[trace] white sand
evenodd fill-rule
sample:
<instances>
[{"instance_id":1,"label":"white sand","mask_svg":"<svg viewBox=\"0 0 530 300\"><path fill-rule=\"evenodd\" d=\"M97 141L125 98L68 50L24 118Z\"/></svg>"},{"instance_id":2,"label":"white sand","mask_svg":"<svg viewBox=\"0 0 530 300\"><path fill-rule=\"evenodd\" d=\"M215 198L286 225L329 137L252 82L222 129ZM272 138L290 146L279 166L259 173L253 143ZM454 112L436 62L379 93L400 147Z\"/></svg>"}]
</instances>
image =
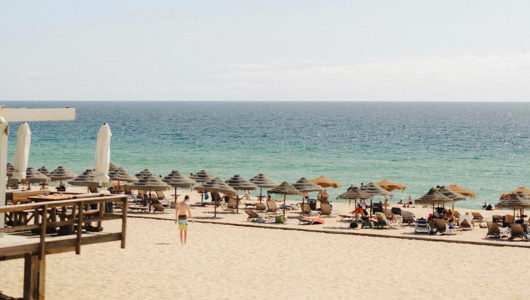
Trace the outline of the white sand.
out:
<instances>
[{"instance_id":1,"label":"white sand","mask_svg":"<svg viewBox=\"0 0 530 300\"><path fill-rule=\"evenodd\" d=\"M49 255L47 262L47 299L56 299L269 299L274 298L297 299L307 298L330 299L347 299L366 297L378 299L421 298L438 299L450 295L455 298L524 298L528 293L526 273L530 266L527 249L467 245L289 231L191 223L189 245L181 246L178 240L178 232L173 222L130 218L127 248L121 250L117 242L82 247L81 257L72 253ZM22 296L23 260L0 262L0 291L12 296ZM106 230L119 230L119 221L106 222Z\"/></svg>"}]
</instances>

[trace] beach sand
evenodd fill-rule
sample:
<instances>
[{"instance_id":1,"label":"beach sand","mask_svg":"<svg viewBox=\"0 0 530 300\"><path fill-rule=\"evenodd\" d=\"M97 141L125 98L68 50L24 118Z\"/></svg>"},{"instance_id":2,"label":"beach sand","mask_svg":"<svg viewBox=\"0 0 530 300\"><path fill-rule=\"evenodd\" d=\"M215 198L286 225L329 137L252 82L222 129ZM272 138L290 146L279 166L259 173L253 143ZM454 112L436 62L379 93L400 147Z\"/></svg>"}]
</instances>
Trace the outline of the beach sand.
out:
<instances>
[{"instance_id":1,"label":"beach sand","mask_svg":"<svg viewBox=\"0 0 530 300\"><path fill-rule=\"evenodd\" d=\"M180 245L177 227L172 220L173 213L154 215L168 220L136 218L147 214L131 214L128 224L127 249L120 249L119 243L115 242L82 247L82 254L66 253L47 256L47 276L46 299L266 299L275 298L298 299L309 298L332 299L350 299L364 297L375 299L438 299L450 297L460 299L526 298L530 291L526 286L530 262L527 258L529 249L522 248L485 246L313 232L279 230L275 228L287 227L316 229L338 227L337 231L349 232L346 223L327 217L325 225L312 226L286 225L269 225L276 229L268 229L200 223L190 224L189 245ZM22 297L23 260L0 262L0 292L11 296ZM435 237L439 239L484 240L486 229L476 229L459 235ZM222 212L217 222L232 222L251 225L241 209L240 214ZM193 208L192 212L199 221L211 220L213 208ZM411 228L396 230L355 230L359 232L389 233L407 236ZM104 222L105 231L118 231L121 223L117 221ZM418 208L416 214L428 213L429 209ZM343 205L335 204L339 209L346 209L347 203ZM506 242L524 246L526 242ZM192 204L197 198L197 193L193 193Z\"/></svg>"}]
</instances>

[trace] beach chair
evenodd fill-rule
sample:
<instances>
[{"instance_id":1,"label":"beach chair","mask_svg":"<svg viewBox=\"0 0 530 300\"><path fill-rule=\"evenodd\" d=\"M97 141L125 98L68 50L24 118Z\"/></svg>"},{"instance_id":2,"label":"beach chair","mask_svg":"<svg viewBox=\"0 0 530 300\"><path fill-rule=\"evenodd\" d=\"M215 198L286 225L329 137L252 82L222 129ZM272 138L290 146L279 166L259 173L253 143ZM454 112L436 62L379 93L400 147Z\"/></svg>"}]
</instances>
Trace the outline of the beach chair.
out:
<instances>
[{"instance_id":1,"label":"beach chair","mask_svg":"<svg viewBox=\"0 0 530 300\"><path fill-rule=\"evenodd\" d=\"M523 240L527 240L524 230L521 224L515 223L514 224L510 224L511 235L510 240L514 240L516 238L520 238Z\"/></svg>"},{"instance_id":2,"label":"beach chair","mask_svg":"<svg viewBox=\"0 0 530 300\"><path fill-rule=\"evenodd\" d=\"M320 214L320 212L319 211L311 210L311 206L307 203L304 203L301 208L301 215L312 216L319 216Z\"/></svg>"},{"instance_id":3,"label":"beach chair","mask_svg":"<svg viewBox=\"0 0 530 300\"><path fill-rule=\"evenodd\" d=\"M437 233L446 234L448 229L445 219L442 219L439 218L435 219L435 228Z\"/></svg>"},{"instance_id":4,"label":"beach chair","mask_svg":"<svg viewBox=\"0 0 530 300\"><path fill-rule=\"evenodd\" d=\"M500 225L502 225L503 221L503 217L500 215L493 215L492 218L492 222L496 223Z\"/></svg>"},{"instance_id":5,"label":"beach chair","mask_svg":"<svg viewBox=\"0 0 530 300\"><path fill-rule=\"evenodd\" d=\"M322 202L321 205L321 212L320 217L334 217L333 213L332 215L332 210L330 204L325 202Z\"/></svg>"},{"instance_id":6,"label":"beach chair","mask_svg":"<svg viewBox=\"0 0 530 300\"><path fill-rule=\"evenodd\" d=\"M471 215L460 215L459 220L460 229L465 230L472 230L473 228L473 223L471 217Z\"/></svg>"},{"instance_id":7,"label":"beach chair","mask_svg":"<svg viewBox=\"0 0 530 300\"><path fill-rule=\"evenodd\" d=\"M267 209L266 205L262 203L256 203L256 211L261 212L265 212Z\"/></svg>"},{"instance_id":8,"label":"beach chair","mask_svg":"<svg viewBox=\"0 0 530 300\"><path fill-rule=\"evenodd\" d=\"M414 232L415 233L430 233L431 229L428 223L428 220L423 218L421 218L416 221L416 224Z\"/></svg>"},{"instance_id":9,"label":"beach chair","mask_svg":"<svg viewBox=\"0 0 530 300\"><path fill-rule=\"evenodd\" d=\"M97 186L89 186L88 189L90 193L99 193L98 188Z\"/></svg>"},{"instance_id":10,"label":"beach chair","mask_svg":"<svg viewBox=\"0 0 530 300\"><path fill-rule=\"evenodd\" d=\"M390 220L391 220L395 217L394 216L391 210L387 209L384 209L383 213L384 213L386 218Z\"/></svg>"},{"instance_id":11,"label":"beach chair","mask_svg":"<svg viewBox=\"0 0 530 300\"><path fill-rule=\"evenodd\" d=\"M486 237L487 238L491 237L492 236L496 238L500 238L500 230L498 226L498 223L494 222L487 222L487 226L488 230Z\"/></svg>"},{"instance_id":12,"label":"beach chair","mask_svg":"<svg viewBox=\"0 0 530 300\"><path fill-rule=\"evenodd\" d=\"M410 226L416 223L416 221L413 214L410 212L406 211L402 211L402 216L403 220L402 222L402 226L406 223Z\"/></svg>"},{"instance_id":13,"label":"beach chair","mask_svg":"<svg viewBox=\"0 0 530 300\"><path fill-rule=\"evenodd\" d=\"M226 207L223 207L223 210L228 211L233 211L237 209L238 207L237 200L233 198L229 198Z\"/></svg>"},{"instance_id":14,"label":"beach chair","mask_svg":"<svg viewBox=\"0 0 530 300\"><path fill-rule=\"evenodd\" d=\"M266 213L272 212L273 213L277 213L278 211L278 209L275 201L267 201L266 204L267 204L267 208Z\"/></svg>"},{"instance_id":15,"label":"beach chair","mask_svg":"<svg viewBox=\"0 0 530 300\"><path fill-rule=\"evenodd\" d=\"M395 226L391 224L387 218L386 218L385 214L381 212L378 212L375 214L377 219L377 223L374 223L375 228L395 228Z\"/></svg>"},{"instance_id":16,"label":"beach chair","mask_svg":"<svg viewBox=\"0 0 530 300\"><path fill-rule=\"evenodd\" d=\"M272 220L273 218L272 216L268 215L261 215L256 212L252 210L245 210L245 214L246 212L248 216L247 219L248 221L257 220Z\"/></svg>"},{"instance_id":17,"label":"beach chair","mask_svg":"<svg viewBox=\"0 0 530 300\"><path fill-rule=\"evenodd\" d=\"M456 219L459 219L460 215L461 215L458 211L454 211L453 214Z\"/></svg>"},{"instance_id":18,"label":"beach chair","mask_svg":"<svg viewBox=\"0 0 530 300\"><path fill-rule=\"evenodd\" d=\"M165 195L163 191L156 191L156 195L159 201L160 200L167 200Z\"/></svg>"},{"instance_id":19,"label":"beach chair","mask_svg":"<svg viewBox=\"0 0 530 300\"><path fill-rule=\"evenodd\" d=\"M484 217L481 214L477 212L473 212L471 213L473 217L473 221L475 221L479 222L479 223L484 221Z\"/></svg>"},{"instance_id":20,"label":"beach chair","mask_svg":"<svg viewBox=\"0 0 530 300\"><path fill-rule=\"evenodd\" d=\"M512 215L505 215L502 222L504 228L505 227L510 227L510 225L514 223L515 219L516 218Z\"/></svg>"},{"instance_id":21,"label":"beach chair","mask_svg":"<svg viewBox=\"0 0 530 300\"><path fill-rule=\"evenodd\" d=\"M391 213L394 215L402 215L402 209L398 207L394 207L392 208L391 209Z\"/></svg>"}]
</instances>

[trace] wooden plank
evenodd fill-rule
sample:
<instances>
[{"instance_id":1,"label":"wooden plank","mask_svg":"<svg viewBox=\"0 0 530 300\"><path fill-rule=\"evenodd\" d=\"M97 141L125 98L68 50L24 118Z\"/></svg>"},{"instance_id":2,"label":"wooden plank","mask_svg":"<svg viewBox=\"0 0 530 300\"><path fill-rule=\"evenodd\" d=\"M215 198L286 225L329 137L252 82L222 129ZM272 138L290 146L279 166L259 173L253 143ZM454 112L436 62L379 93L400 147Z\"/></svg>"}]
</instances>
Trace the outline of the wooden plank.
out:
<instances>
[{"instance_id":1,"label":"wooden plank","mask_svg":"<svg viewBox=\"0 0 530 300\"><path fill-rule=\"evenodd\" d=\"M127 212L128 210L126 208L128 204L127 202L127 198L126 197L121 201L123 201L122 218L122 230L121 243L121 247L123 250L126 246L126 238L127 218Z\"/></svg>"},{"instance_id":2,"label":"wooden plank","mask_svg":"<svg viewBox=\"0 0 530 300\"><path fill-rule=\"evenodd\" d=\"M75 108L64 108L42 109L11 108L4 108L0 110L0 114L6 121L11 122L23 122L46 121L70 121L76 119L76 113Z\"/></svg>"},{"instance_id":3,"label":"wooden plank","mask_svg":"<svg viewBox=\"0 0 530 300\"><path fill-rule=\"evenodd\" d=\"M45 217L44 216L41 224L40 240L39 255L39 259L42 260L45 254L45 246L46 242L45 240L46 236L47 222L47 218ZM47 211L47 207L48 206L44 205L43 210L43 217Z\"/></svg>"},{"instance_id":4,"label":"wooden plank","mask_svg":"<svg viewBox=\"0 0 530 300\"><path fill-rule=\"evenodd\" d=\"M78 213L77 228L76 247L76 254L79 255L81 254L81 246L82 230L84 214L84 205L79 205L78 208Z\"/></svg>"},{"instance_id":5,"label":"wooden plank","mask_svg":"<svg viewBox=\"0 0 530 300\"><path fill-rule=\"evenodd\" d=\"M53 208L67 206L72 206L75 204L79 205L80 202L85 205L88 204L98 203L105 202L112 202L119 201L125 196L119 195L109 195L109 196L89 198L73 199L67 200L49 201L37 203L24 204L16 205L12 205L0 207L0 213L14 212L28 210L40 209L43 205L47 205L49 208Z\"/></svg>"},{"instance_id":6,"label":"wooden plank","mask_svg":"<svg viewBox=\"0 0 530 300\"><path fill-rule=\"evenodd\" d=\"M38 263L38 256L29 254L24 255L25 262L24 260L24 282L23 295L24 299L38 299L39 290L38 286L39 280L39 274L36 270Z\"/></svg>"}]
</instances>

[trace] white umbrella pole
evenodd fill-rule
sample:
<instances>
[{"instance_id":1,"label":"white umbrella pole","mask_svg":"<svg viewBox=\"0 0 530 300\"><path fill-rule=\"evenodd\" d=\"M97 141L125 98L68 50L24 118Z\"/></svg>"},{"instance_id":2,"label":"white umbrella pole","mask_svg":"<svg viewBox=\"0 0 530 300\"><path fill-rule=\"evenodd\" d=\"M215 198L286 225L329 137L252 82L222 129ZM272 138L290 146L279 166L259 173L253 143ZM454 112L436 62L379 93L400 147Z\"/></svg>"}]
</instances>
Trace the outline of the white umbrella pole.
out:
<instances>
[{"instance_id":1,"label":"white umbrella pole","mask_svg":"<svg viewBox=\"0 0 530 300\"><path fill-rule=\"evenodd\" d=\"M7 156L8 128L8 122L2 117L0 117L0 207L6 206L6 187L7 183L6 180L7 174L6 176L7 170ZM5 217L3 212L0 215L0 229L4 227L4 221ZM4 233L0 233L0 238L4 237Z\"/></svg>"}]
</instances>

